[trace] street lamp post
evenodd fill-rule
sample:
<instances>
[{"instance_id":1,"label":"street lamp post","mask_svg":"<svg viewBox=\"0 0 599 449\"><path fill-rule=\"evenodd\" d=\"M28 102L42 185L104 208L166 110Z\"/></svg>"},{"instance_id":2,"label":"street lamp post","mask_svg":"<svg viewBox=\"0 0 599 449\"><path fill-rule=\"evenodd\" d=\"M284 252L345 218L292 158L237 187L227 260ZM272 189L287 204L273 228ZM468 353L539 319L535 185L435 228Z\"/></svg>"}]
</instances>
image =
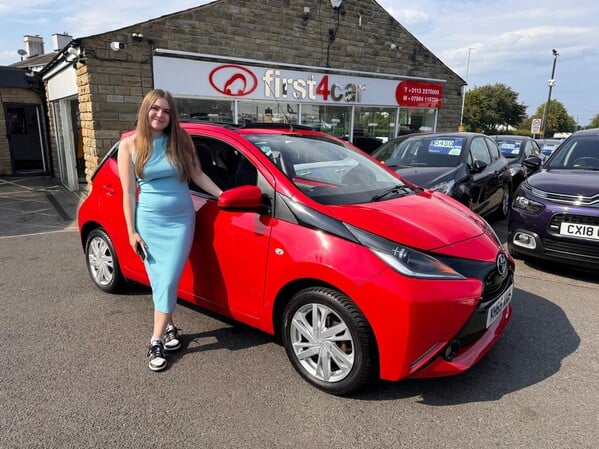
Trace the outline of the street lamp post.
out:
<instances>
[{"instance_id":1,"label":"street lamp post","mask_svg":"<svg viewBox=\"0 0 599 449\"><path fill-rule=\"evenodd\" d=\"M469 48L468 50L468 54L466 72L465 80L466 84L463 86L462 101L460 119L460 124L459 129L460 131L464 131L463 120L465 101L465 95L467 87L468 82L468 78L470 59L471 52L474 48Z\"/></svg>"},{"instance_id":2,"label":"street lamp post","mask_svg":"<svg viewBox=\"0 0 599 449\"><path fill-rule=\"evenodd\" d=\"M549 112L552 89L555 83L555 71L557 58L559 54L556 49L552 49L552 53L554 58L552 68L551 77L548 81L549 90L547 102L545 107L543 120L542 123L542 135L545 139L545 134L548 117L548 112Z\"/></svg>"}]
</instances>

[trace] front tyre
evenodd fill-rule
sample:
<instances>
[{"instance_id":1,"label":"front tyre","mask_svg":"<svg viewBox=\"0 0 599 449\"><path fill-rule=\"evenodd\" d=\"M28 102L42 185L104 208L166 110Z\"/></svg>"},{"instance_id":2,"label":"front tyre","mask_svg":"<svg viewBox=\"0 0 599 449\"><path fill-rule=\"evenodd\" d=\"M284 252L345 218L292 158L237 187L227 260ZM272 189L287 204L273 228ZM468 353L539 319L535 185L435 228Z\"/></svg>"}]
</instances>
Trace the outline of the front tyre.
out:
<instances>
[{"instance_id":1,"label":"front tyre","mask_svg":"<svg viewBox=\"0 0 599 449\"><path fill-rule=\"evenodd\" d=\"M97 287L106 292L117 292L122 285L123 278L111 239L103 229L98 228L91 231L87 238L85 248L86 264L91 277Z\"/></svg>"},{"instance_id":2,"label":"front tyre","mask_svg":"<svg viewBox=\"0 0 599 449\"><path fill-rule=\"evenodd\" d=\"M495 213L495 217L499 219L505 219L508 215L511 204L511 188L509 185L505 185L502 197L501 203Z\"/></svg>"},{"instance_id":3,"label":"front tyre","mask_svg":"<svg viewBox=\"0 0 599 449\"><path fill-rule=\"evenodd\" d=\"M346 296L337 291L327 288L314 287L300 291L291 299L284 312L282 327L283 342L290 361L299 374L311 384L329 393L337 395L345 395L356 391L365 385L374 375L376 368L376 352L373 334L364 316L352 301Z\"/></svg>"}]
</instances>

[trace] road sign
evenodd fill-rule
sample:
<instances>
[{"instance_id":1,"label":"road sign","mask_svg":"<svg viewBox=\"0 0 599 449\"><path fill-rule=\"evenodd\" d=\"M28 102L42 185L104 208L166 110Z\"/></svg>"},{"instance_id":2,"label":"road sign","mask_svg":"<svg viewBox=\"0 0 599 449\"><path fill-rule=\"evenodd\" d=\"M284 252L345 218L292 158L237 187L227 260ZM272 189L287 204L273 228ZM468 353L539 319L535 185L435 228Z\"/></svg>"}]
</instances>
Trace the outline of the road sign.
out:
<instances>
[{"instance_id":1,"label":"road sign","mask_svg":"<svg viewBox=\"0 0 599 449\"><path fill-rule=\"evenodd\" d=\"M534 118L533 120L532 118L531 130L531 134L539 134L540 132L542 121L542 119L538 118Z\"/></svg>"}]
</instances>

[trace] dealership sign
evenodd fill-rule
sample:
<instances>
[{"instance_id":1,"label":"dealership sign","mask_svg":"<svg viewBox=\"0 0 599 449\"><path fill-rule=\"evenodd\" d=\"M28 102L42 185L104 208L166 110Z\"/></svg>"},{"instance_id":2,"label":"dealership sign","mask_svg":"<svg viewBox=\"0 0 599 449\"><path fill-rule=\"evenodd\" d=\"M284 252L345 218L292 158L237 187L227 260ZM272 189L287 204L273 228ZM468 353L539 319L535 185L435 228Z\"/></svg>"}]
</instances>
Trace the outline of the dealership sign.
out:
<instances>
[{"instance_id":1,"label":"dealership sign","mask_svg":"<svg viewBox=\"0 0 599 449\"><path fill-rule=\"evenodd\" d=\"M192 96L270 101L277 100L307 103L331 104L421 107L440 108L443 89L443 85L424 82L406 81L360 76L353 76L337 73L326 73L210 61L206 61L162 56L154 56L153 65L155 86L171 91L176 96Z\"/></svg>"},{"instance_id":2,"label":"dealership sign","mask_svg":"<svg viewBox=\"0 0 599 449\"><path fill-rule=\"evenodd\" d=\"M407 81L401 81L397 86L395 94L397 102L400 106L427 108L440 108L442 99L443 87L441 84L434 84L421 82Z\"/></svg>"}]
</instances>

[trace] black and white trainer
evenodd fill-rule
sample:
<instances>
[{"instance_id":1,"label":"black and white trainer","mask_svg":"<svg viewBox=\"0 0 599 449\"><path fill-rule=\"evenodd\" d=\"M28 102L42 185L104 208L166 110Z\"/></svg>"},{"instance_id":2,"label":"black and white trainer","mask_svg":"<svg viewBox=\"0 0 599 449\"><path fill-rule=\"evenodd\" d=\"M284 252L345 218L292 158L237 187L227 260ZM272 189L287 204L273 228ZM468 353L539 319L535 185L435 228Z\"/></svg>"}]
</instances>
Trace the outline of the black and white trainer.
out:
<instances>
[{"instance_id":1,"label":"black and white trainer","mask_svg":"<svg viewBox=\"0 0 599 449\"><path fill-rule=\"evenodd\" d=\"M161 371L167 367L167 361L165 349L162 341L152 341L147 354L149 361L149 368L153 371Z\"/></svg>"},{"instance_id":2,"label":"black and white trainer","mask_svg":"<svg viewBox=\"0 0 599 449\"><path fill-rule=\"evenodd\" d=\"M178 350L181 346L179 335L179 329L173 325L169 325L167 328L163 339L164 343L164 348L168 351L173 351Z\"/></svg>"}]
</instances>

